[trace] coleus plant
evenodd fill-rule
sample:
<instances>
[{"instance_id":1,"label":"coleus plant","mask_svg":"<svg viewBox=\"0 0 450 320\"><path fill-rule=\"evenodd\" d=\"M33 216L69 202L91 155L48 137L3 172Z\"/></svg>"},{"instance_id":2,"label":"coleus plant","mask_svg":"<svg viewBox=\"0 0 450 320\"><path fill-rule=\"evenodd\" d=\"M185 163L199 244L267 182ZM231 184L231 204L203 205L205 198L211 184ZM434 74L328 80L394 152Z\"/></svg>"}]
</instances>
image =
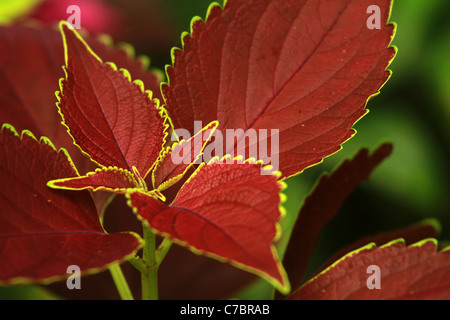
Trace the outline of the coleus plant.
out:
<instances>
[{"instance_id":1,"label":"coleus plant","mask_svg":"<svg viewBox=\"0 0 450 320\"><path fill-rule=\"evenodd\" d=\"M190 33L182 34L183 47L172 51L173 64L166 69L167 80L156 70L147 70L145 61L133 57L128 46L123 50L85 33L81 35L62 21L58 30L34 26L8 26L0 28L0 117L3 124L0 136L0 283L7 285L23 283L48 283L67 278L67 266L77 265L85 275L109 269L122 298L133 298L119 264L128 261L141 273L142 299L158 299L158 271L163 260L174 242L198 254L213 258L266 279L278 290L276 298L303 299L355 299L450 298L449 250L437 251L436 229L426 223L361 240L357 247L347 248L306 283L301 285L319 232L336 213L347 197L391 152L391 145L383 145L371 155L364 149L354 159L343 163L331 176L323 176L301 209L283 259L277 254L276 243L280 235L279 221L285 213L282 206L284 181L336 152L354 133L353 124L366 114L366 102L377 93L391 75L387 68L395 55L395 48L390 46L396 27L388 22L392 4L390 0L338 0L323 2L311 0L230 0L222 5L211 4L206 20L193 19ZM268 157L246 158L250 147L238 143L250 129L279 131L278 170L266 165ZM142 236L135 231L107 233L102 224L115 194L125 198L143 227ZM381 270L382 289L370 290L366 284L367 268L376 264ZM228 149L222 149L214 133L241 128L242 132ZM376 29L367 28L367 8L374 5L380 8L381 27ZM193 138L173 140L178 129L188 130ZM212 145L217 156L203 163L202 156ZM53 92L60 76L56 109ZM178 154L186 161L174 163L173 154ZM195 121L201 121L204 127L196 132ZM156 233L163 238L157 247Z\"/></svg>"}]
</instances>

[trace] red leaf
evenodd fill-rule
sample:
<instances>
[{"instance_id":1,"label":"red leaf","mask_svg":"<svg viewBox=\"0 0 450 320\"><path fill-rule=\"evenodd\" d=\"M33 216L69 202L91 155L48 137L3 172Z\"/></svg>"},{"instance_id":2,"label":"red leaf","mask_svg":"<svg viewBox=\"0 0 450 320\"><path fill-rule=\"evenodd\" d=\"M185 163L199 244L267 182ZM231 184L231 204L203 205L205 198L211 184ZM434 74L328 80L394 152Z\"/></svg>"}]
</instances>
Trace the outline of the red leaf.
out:
<instances>
[{"instance_id":1,"label":"red leaf","mask_svg":"<svg viewBox=\"0 0 450 320\"><path fill-rule=\"evenodd\" d=\"M319 300L342 299L351 300L360 299L365 300L369 299L386 300L399 299L403 300L410 299L414 300L425 299L450 299L450 279L448 271L450 267L450 250L436 251L437 243L433 239L423 241L405 248L403 241L397 241L378 248L374 244L368 245L347 255L307 283L288 298L299 300L310 299ZM368 270L368 266L379 266L380 276L380 289L369 289L367 283L373 284L371 277L375 271Z\"/></svg>"},{"instance_id":2,"label":"red leaf","mask_svg":"<svg viewBox=\"0 0 450 320\"><path fill-rule=\"evenodd\" d=\"M100 168L95 170L95 172L91 172L84 176L72 178L67 178L49 181L47 185L50 187L57 189L76 190L90 189L94 191L99 191L99 190L117 193L126 193L128 189L133 189L141 187L133 174L127 170L115 167L109 167L107 168Z\"/></svg>"},{"instance_id":3,"label":"red leaf","mask_svg":"<svg viewBox=\"0 0 450 320\"><path fill-rule=\"evenodd\" d=\"M130 74L132 79L138 79L142 81L146 90L152 91L152 98L161 101L163 101L160 88L160 84L164 76L161 71L153 68L149 71L148 69L150 65L149 58L144 56L136 57L134 49L131 45L125 43L121 43L115 46L112 39L105 35L98 37L90 37L87 33L83 33L83 37L94 52L104 61L111 61L116 65L118 69L126 69ZM62 40L60 45L63 46ZM60 64L63 65L64 61Z\"/></svg>"},{"instance_id":4,"label":"red leaf","mask_svg":"<svg viewBox=\"0 0 450 320\"><path fill-rule=\"evenodd\" d=\"M131 82L127 71L118 72L114 64L108 63L104 64L87 46L78 34L64 23L61 23L61 30L63 34L66 51L66 78L61 81L61 93L59 97L59 107L65 122L76 144L95 161L102 166L114 166L132 171L133 165L144 177L149 172L158 157L165 140L166 135L162 109L160 109L156 100L151 100L151 92L144 92L141 81Z\"/></svg>"},{"instance_id":5,"label":"red leaf","mask_svg":"<svg viewBox=\"0 0 450 320\"><path fill-rule=\"evenodd\" d=\"M273 244L278 235L277 228L277 222L280 218L280 196L281 186L274 175L261 175L262 168L260 164L231 164L225 165L224 159L218 163L201 164L197 170L180 190L173 203L169 206L150 196L142 193L136 192L130 195L130 203L136 213L156 231L164 236L169 236L179 243L186 246L196 253L201 253L215 258L221 261L227 261L236 266L265 278L283 292L288 292L289 286L284 271L278 260Z\"/></svg>"},{"instance_id":6,"label":"red leaf","mask_svg":"<svg viewBox=\"0 0 450 320\"><path fill-rule=\"evenodd\" d=\"M169 114L175 128L182 128L193 131L194 120L206 123L215 120L219 121L219 130L232 129L242 129L244 133L249 129L268 130L269 142L276 143L270 129L279 129L279 169L285 178L296 174L339 150L342 143L354 135L353 124L366 113L365 105L368 99L377 93L391 75L386 69L395 54L395 48L388 48L394 33L394 25L386 25L390 15L391 0L344 0L324 2L313 0L228 0L223 11L217 4L210 7L206 23L198 19L192 20L192 33L183 35L183 50L173 50L173 66L167 69L169 83L162 86ZM381 10L381 29L369 29L366 24L370 16L366 12L370 5L378 5ZM258 158L268 163L270 158L260 154ZM243 133L238 136L237 141L242 141ZM233 153L232 148L225 153Z\"/></svg>"},{"instance_id":7,"label":"red leaf","mask_svg":"<svg viewBox=\"0 0 450 320\"><path fill-rule=\"evenodd\" d=\"M439 222L433 219L428 219L407 227L367 236L339 250L322 265L316 273L319 273L330 265L350 252L355 250L369 243L374 243L379 246L397 239L404 239L406 245L411 245L424 239L431 238L436 238L440 232L440 226Z\"/></svg>"},{"instance_id":8,"label":"red leaf","mask_svg":"<svg viewBox=\"0 0 450 320\"><path fill-rule=\"evenodd\" d=\"M258 280L257 276L234 267L229 264L223 263L207 257L197 255L181 246L173 245L169 251L158 271L159 298L163 300L179 300L183 299L198 300L211 300L229 299L235 297L236 293L247 287L253 282ZM82 290L68 290L65 283L57 283L45 287L65 299L80 299L84 300L97 299L120 299L108 272L98 274L87 277L82 280ZM116 196L108 208L103 220L102 225L108 233L127 231L142 232L142 224L131 211L127 205L125 197ZM120 265L135 299L140 299L141 291L141 276L129 263Z\"/></svg>"},{"instance_id":9,"label":"red leaf","mask_svg":"<svg viewBox=\"0 0 450 320\"><path fill-rule=\"evenodd\" d=\"M351 160L346 161L334 172L330 176L326 175L322 176L311 195L306 198L305 202L300 211L288 244L283 261L285 267L293 288L297 288L300 284L303 278L310 259L313 253L316 241L321 231L325 226L338 212L345 201L355 188L365 180L369 179L371 173L381 162L391 154L392 150L392 145L388 144L383 144L370 156L367 149L363 149Z\"/></svg>"},{"instance_id":10,"label":"red leaf","mask_svg":"<svg viewBox=\"0 0 450 320\"><path fill-rule=\"evenodd\" d=\"M141 246L141 241L134 234L122 233L107 235L100 224L93 201L89 193L85 192L74 193L51 189L46 186L48 180L64 177L77 176L76 172L64 150L57 152L48 139L42 138L39 142L28 132L24 132L20 138L11 126L4 126L0 134L0 211L0 283L46 282L65 277L69 265L78 265L83 273L99 272L111 264L124 260Z\"/></svg>"},{"instance_id":11,"label":"red leaf","mask_svg":"<svg viewBox=\"0 0 450 320\"><path fill-rule=\"evenodd\" d=\"M169 147L163 152L161 154L152 172L152 180L153 188L161 191L166 189L181 180L188 170L195 164L201 155L204 148L218 125L218 122L212 122L188 140L182 140ZM176 155L177 161L172 160L172 155Z\"/></svg>"},{"instance_id":12,"label":"red leaf","mask_svg":"<svg viewBox=\"0 0 450 320\"><path fill-rule=\"evenodd\" d=\"M56 31L51 29L35 28L19 26L0 26L0 123L9 123L13 125L20 131L27 129L39 136L46 136L54 142L57 147L70 146L72 142L65 144L69 140L66 131L60 123L61 119L55 106L55 92L58 87L58 79L63 76L62 66L64 59L61 37Z\"/></svg>"},{"instance_id":13,"label":"red leaf","mask_svg":"<svg viewBox=\"0 0 450 320\"><path fill-rule=\"evenodd\" d=\"M65 75L61 67L64 63L64 48L61 35L58 31L51 28L22 26L0 26L0 123L9 123L13 125L20 131L27 129L39 136L46 136L59 148L63 147L67 149L78 169L84 173L92 169L87 165L91 162L83 156L77 147L73 146L73 141L67 133L67 129L61 123L61 118L55 106L55 92L58 88L58 79ZM152 90L157 98L161 97L159 87L160 77L157 73L147 71L148 64L142 59L136 59L130 46L115 48L110 41L106 41L105 37L97 38L85 35L87 41L91 47L103 60L115 62L118 67L128 69L134 79L141 79L144 83L146 88Z\"/></svg>"}]
</instances>

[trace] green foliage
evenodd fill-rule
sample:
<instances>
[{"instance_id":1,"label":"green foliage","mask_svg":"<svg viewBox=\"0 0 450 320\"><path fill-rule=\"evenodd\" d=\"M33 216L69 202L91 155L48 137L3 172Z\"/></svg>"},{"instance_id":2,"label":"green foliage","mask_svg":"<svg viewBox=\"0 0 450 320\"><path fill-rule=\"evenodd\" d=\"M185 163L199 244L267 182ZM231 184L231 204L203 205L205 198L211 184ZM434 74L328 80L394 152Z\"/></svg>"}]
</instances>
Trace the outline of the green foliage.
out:
<instances>
[{"instance_id":1,"label":"green foliage","mask_svg":"<svg viewBox=\"0 0 450 320\"><path fill-rule=\"evenodd\" d=\"M28 13L43 0L16 0L12 1L8 0L0 0L0 24L10 23L12 21Z\"/></svg>"}]
</instances>

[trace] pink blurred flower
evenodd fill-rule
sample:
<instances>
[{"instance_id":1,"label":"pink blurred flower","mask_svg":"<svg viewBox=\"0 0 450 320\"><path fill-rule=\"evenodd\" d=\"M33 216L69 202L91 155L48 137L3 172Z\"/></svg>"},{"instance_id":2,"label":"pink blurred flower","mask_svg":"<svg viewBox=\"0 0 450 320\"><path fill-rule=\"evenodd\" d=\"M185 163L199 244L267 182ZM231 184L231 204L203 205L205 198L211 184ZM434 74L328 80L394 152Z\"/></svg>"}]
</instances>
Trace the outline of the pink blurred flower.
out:
<instances>
[{"instance_id":1,"label":"pink blurred flower","mask_svg":"<svg viewBox=\"0 0 450 320\"><path fill-rule=\"evenodd\" d=\"M117 34L122 26L122 15L118 10L101 0L47 0L37 7L35 11L31 14L31 18L37 19L46 25L56 23L62 20L66 20L71 16L71 12L67 13L67 8L72 5L76 5L80 8L81 14L81 27L93 33L106 33L112 35Z\"/></svg>"}]
</instances>

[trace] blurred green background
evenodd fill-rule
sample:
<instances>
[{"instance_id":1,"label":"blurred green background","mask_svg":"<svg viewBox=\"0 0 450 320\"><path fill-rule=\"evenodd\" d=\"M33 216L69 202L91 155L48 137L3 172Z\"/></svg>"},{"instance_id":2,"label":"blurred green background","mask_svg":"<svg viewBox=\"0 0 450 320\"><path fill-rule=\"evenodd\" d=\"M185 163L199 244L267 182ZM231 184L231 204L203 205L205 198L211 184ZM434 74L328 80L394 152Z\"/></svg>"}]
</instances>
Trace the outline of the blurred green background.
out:
<instances>
[{"instance_id":1,"label":"blurred green background","mask_svg":"<svg viewBox=\"0 0 450 320\"><path fill-rule=\"evenodd\" d=\"M368 182L363 183L349 199L339 213L321 233L310 267L309 275L340 248L364 236L407 226L428 218L435 218L441 223L442 231L439 240L450 241L450 169L448 165L450 157L450 2L446 0L395 0L391 20L397 24L397 31L393 44L398 47L398 54L389 69L393 71L392 77L382 89L380 94L368 103L369 114L356 124L357 134L343 146L343 150L327 159L321 164L307 170L302 174L288 180L286 209L288 213L283 223L285 237L281 238L280 251L284 248L288 234L302 203L321 174L330 172L344 160L353 157L363 146L372 151L383 142L388 141L394 144L394 154L377 168ZM114 39L126 41L135 46L137 53L151 57L152 66L163 70L165 65L170 63L170 48L174 46L181 47L180 32L189 30L191 18L196 15L204 18L210 0L133 0L129 1L109 0L111 4L135 15L135 25L141 25L141 33L127 27ZM52 298L44 290L31 286L8 288L0 288L0 299L11 299ZM262 281L239 295L244 299L269 299L273 289ZM158 21L152 20L152 28L146 27L149 23L145 9L150 9Z\"/></svg>"}]
</instances>

